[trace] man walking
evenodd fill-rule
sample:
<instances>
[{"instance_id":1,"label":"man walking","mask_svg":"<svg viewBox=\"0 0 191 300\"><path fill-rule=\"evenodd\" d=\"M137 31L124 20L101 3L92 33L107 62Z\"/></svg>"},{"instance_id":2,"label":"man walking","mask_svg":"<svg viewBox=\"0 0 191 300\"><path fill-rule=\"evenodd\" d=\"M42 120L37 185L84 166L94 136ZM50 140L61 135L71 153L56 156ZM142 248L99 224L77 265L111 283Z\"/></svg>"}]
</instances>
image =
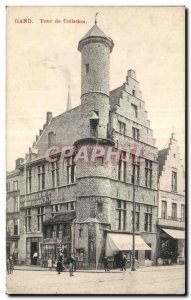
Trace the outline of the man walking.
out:
<instances>
[{"instance_id":1,"label":"man walking","mask_svg":"<svg viewBox=\"0 0 191 300\"><path fill-rule=\"evenodd\" d=\"M108 259L106 255L104 258L104 268L106 273L107 271L110 272L108 264Z\"/></svg>"},{"instance_id":2,"label":"man walking","mask_svg":"<svg viewBox=\"0 0 191 300\"><path fill-rule=\"evenodd\" d=\"M121 271L124 271L122 270L126 271L126 263L127 259L125 254L122 254L122 267Z\"/></svg>"}]
</instances>

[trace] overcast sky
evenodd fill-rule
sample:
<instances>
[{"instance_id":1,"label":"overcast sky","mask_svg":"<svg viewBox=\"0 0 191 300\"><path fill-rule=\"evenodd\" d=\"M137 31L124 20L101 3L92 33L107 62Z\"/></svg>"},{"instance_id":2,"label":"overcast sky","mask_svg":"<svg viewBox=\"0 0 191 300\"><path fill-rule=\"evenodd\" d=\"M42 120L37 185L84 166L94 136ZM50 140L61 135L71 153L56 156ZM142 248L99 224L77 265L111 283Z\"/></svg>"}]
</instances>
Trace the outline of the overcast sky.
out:
<instances>
[{"instance_id":1,"label":"overcast sky","mask_svg":"<svg viewBox=\"0 0 191 300\"><path fill-rule=\"evenodd\" d=\"M127 69L135 69L142 93L142 98L146 104L146 108L156 142L156 146L160 149L164 148L167 144L172 131L176 133L181 155L184 159L184 136L185 94L184 85L185 69L184 62L185 58L184 37L184 8L173 7L137 8L89 8L75 7L71 8L57 7L46 7L26 8L18 7L8 9L7 20L7 170L14 169L16 158L23 157L28 150L45 121L47 111L52 111L54 116L61 114L66 110L66 105L69 82L71 87L72 108L80 104L81 66L81 55L77 48L78 42L94 24L95 13L99 11L98 20L98 25L106 34L112 38L115 44L111 57L110 91L119 86L126 80ZM86 24L70 23L41 23L40 19L61 20L65 19L84 19ZM33 24L15 23L15 19L32 18Z\"/></svg>"}]
</instances>

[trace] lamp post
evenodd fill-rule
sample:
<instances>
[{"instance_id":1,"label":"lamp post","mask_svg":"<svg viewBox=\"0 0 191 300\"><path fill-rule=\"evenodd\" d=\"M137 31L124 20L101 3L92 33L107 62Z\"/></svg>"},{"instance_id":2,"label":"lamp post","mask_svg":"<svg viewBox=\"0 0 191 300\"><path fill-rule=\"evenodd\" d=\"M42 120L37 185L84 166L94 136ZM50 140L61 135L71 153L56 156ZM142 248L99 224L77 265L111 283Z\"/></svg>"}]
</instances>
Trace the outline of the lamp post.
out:
<instances>
[{"instance_id":1,"label":"lamp post","mask_svg":"<svg viewBox=\"0 0 191 300\"><path fill-rule=\"evenodd\" d=\"M132 219L133 225L132 223L133 227L133 240L132 247L133 245L132 250L132 262L131 271L135 271L136 270L135 267L135 165L133 165L133 221Z\"/></svg>"}]
</instances>

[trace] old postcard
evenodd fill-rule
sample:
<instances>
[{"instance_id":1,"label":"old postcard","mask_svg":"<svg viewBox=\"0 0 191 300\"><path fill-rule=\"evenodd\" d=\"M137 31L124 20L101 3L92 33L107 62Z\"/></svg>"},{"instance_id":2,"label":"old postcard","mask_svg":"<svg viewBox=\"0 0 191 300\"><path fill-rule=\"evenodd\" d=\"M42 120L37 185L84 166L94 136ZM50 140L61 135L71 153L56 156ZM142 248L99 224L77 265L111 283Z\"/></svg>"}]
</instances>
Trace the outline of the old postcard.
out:
<instances>
[{"instance_id":1,"label":"old postcard","mask_svg":"<svg viewBox=\"0 0 191 300\"><path fill-rule=\"evenodd\" d=\"M7 48L7 162L6 185L7 190L6 205L6 264L7 268L6 289L8 294L93 294L138 295L185 294L185 250L186 246L185 233L185 13L185 7L88 7L8 6L6 10L7 18L6 32Z\"/></svg>"}]
</instances>

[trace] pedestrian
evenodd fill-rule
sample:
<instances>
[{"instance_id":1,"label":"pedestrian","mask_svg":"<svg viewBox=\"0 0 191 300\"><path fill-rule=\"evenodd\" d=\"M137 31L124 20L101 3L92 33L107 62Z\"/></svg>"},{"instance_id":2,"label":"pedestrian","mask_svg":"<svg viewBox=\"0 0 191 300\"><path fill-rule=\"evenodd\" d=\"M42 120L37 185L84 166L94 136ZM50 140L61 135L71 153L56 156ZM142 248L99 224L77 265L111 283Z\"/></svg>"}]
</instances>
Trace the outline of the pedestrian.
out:
<instances>
[{"instance_id":1,"label":"pedestrian","mask_svg":"<svg viewBox=\"0 0 191 300\"><path fill-rule=\"evenodd\" d=\"M34 252L33 257L33 261L34 265L38 265L37 264L38 253L36 252Z\"/></svg>"},{"instance_id":2,"label":"pedestrian","mask_svg":"<svg viewBox=\"0 0 191 300\"><path fill-rule=\"evenodd\" d=\"M121 271L124 271L122 270L126 271L126 263L127 259L125 255L126 254L122 254L122 265L121 263L122 267Z\"/></svg>"},{"instance_id":3,"label":"pedestrian","mask_svg":"<svg viewBox=\"0 0 191 300\"><path fill-rule=\"evenodd\" d=\"M13 273L14 267L13 259L11 255L9 259L10 267L10 274Z\"/></svg>"},{"instance_id":4,"label":"pedestrian","mask_svg":"<svg viewBox=\"0 0 191 300\"><path fill-rule=\"evenodd\" d=\"M78 262L78 258L75 254L74 256L72 256L74 260L74 264L73 262L74 266L73 267L75 273L76 271Z\"/></svg>"},{"instance_id":5,"label":"pedestrian","mask_svg":"<svg viewBox=\"0 0 191 300\"><path fill-rule=\"evenodd\" d=\"M7 270L7 274L10 274L10 261L8 257L6 261Z\"/></svg>"},{"instance_id":6,"label":"pedestrian","mask_svg":"<svg viewBox=\"0 0 191 300\"><path fill-rule=\"evenodd\" d=\"M48 267L50 271L52 268L52 259L50 257L48 260Z\"/></svg>"},{"instance_id":7,"label":"pedestrian","mask_svg":"<svg viewBox=\"0 0 191 300\"><path fill-rule=\"evenodd\" d=\"M110 272L109 268L109 264L107 256L105 256L104 259L104 266L105 272L109 271Z\"/></svg>"},{"instance_id":8,"label":"pedestrian","mask_svg":"<svg viewBox=\"0 0 191 300\"><path fill-rule=\"evenodd\" d=\"M62 261L58 259L57 262L57 271L59 275L62 271Z\"/></svg>"},{"instance_id":9,"label":"pedestrian","mask_svg":"<svg viewBox=\"0 0 191 300\"><path fill-rule=\"evenodd\" d=\"M68 260L69 266L69 270L70 276L74 276L73 272L74 270L75 260L73 256L71 255Z\"/></svg>"}]
</instances>

